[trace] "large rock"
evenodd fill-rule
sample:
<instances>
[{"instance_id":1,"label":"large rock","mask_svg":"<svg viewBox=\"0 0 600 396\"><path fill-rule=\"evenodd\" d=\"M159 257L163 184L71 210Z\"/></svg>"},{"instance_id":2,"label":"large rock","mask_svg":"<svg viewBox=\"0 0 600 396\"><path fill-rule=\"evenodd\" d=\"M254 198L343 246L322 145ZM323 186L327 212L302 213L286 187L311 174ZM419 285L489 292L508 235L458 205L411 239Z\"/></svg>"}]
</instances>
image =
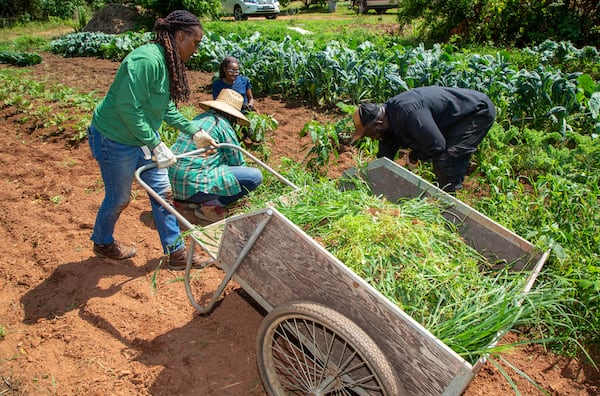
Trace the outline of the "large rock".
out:
<instances>
[{"instance_id":1,"label":"large rock","mask_svg":"<svg viewBox=\"0 0 600 396\"><path fill-rule=\"evenodd\" d=\"M132 6L112 3L95 13L83 30L89 32L101 32L109 34L118 34L135 30L141 17L139 10Z\"/></svg>"}]
</instances>

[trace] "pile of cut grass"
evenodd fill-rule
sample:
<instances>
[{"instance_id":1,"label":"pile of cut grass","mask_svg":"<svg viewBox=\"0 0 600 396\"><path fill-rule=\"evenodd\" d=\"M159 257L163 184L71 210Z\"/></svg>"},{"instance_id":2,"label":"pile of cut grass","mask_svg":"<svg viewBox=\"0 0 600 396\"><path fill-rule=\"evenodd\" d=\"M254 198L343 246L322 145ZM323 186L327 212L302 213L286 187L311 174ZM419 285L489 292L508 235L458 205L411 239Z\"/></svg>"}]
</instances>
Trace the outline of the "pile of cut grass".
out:
<instances>
[{"instance_id":1,"label":"pile of cut grass","mask_svg":"<svg viewBox=\"0 0 600 396\"><path fill-rule=\"evenodd\" d=\"M254 205L268 201L292 222L300 227L347 266L431 332L435 336L472 364L483 355L494 352L497 335L514 327L529 327L540 325L544 313L561 306L564 295L560 288L555 290L548 286L542 286L526 294L523 291L528 274L511 271L508 266L500 270L492 270L491 265L482 255L463 241L455 226L443 217L444 207L434 199L410 199L395 203L373 196L366 185L357 179L353 180L355 188L342 191L335 181L307 179L304 188L279 198L273 196L273 191L253 197Z\"/></svg>"}]
</instances>

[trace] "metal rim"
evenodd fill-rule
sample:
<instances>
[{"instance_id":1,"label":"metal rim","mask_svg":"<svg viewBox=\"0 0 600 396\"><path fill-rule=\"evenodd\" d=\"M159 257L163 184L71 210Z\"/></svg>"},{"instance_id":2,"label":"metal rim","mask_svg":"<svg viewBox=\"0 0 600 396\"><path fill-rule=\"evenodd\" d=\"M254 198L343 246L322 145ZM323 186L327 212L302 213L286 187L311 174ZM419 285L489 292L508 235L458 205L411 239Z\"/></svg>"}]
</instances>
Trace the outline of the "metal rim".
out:
<instances>
[{"instance_id":1,"label":"metal rim","mask_svg":"<svg viewBox=\"0 0 600 396\"><path fill-rule=\"evenodd\" d=\"M265 388L270 395L351 395L364 396L368 395L397 396L401 394L391 367L382 352L367 334L349 319L335 311L319 304L307 302L294 302L279 306L271 311L262 322L257 341L258 347L258 365Z\"/></svg>"},{"instance_id":2,"label":"metal rim","mask_svg":"<svg viewBox=\"0 0 600 396\"><path fill-rule=\"evenodd\" d=\"M234 8L234 19L238 21L243 20L243 13L241 7L238 5L237 4Z\"/></svg>"}]
</instances>

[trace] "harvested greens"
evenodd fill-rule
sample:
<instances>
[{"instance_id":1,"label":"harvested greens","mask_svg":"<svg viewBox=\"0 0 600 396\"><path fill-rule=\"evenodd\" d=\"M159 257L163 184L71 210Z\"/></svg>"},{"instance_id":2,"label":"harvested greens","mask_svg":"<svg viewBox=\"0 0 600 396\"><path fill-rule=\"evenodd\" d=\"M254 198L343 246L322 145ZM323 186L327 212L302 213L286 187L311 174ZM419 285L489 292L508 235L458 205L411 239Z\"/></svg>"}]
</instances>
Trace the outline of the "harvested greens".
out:
<instances>
[{"instance_id":1,"label":"harvested greens","mask_svg":"<svg viewBox=\"0 0 600 396\"><path fill-rule=\"evenodd\" d=\"M533 304L522 304L525 275L504 269L491 271L491 266L482 255L465 243L453 225L444 218L442 204L432 199L410 199L395 203L373 196L366 186L359 183L355 189L342 191L335 182L326 180L306 186L300 190L272 201L275 207L350 268L456 352L472 363L488 351L498 333L515 325L524 314L533 312Z\"/></svg>"}]
</instances>

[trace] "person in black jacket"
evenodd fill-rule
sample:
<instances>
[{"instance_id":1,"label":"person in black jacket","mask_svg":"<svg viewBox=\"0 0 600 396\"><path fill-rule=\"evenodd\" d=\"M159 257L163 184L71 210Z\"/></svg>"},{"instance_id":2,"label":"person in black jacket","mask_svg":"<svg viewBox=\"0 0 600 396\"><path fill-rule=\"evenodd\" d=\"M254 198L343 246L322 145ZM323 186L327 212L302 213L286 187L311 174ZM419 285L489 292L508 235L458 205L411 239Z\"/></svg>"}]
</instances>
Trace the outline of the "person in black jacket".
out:
<instances>
[{"instance_id":1,"label":"person in black jacket","mask_svg":"<svg viewBox=\"0 0 600 396\"><path fill-rule=\"evenodd\" d=\"M365 103L359 105L353 116L355 130L352 141L367 137L379 140L378 158L385 157L394 160L400 148L410 149L408 167L413 170L419 160L432 160L433 168L439 187L448 192L452 193L461 188L472 154L490 129L496 117L496 110L490 99L483 93L469 89L430 86L413 89L393 97L382 104Z\"/></svg>"}]
</instances>

